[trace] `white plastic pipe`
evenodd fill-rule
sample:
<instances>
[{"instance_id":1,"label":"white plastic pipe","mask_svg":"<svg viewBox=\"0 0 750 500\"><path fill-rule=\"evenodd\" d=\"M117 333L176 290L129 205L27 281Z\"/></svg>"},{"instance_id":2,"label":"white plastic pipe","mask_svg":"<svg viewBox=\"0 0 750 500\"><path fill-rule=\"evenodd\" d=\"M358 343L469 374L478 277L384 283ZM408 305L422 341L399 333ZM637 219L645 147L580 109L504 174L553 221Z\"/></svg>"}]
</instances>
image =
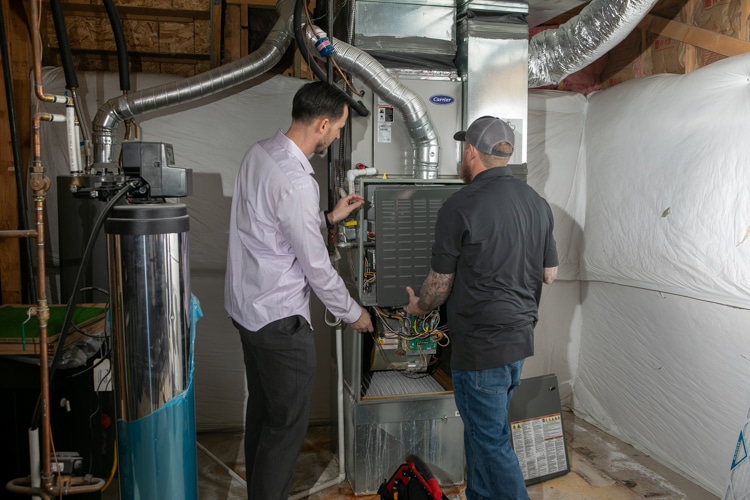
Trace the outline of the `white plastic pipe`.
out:
<instances>
[{"instance_id":1,"label":"white plastic pipe","mask_svg":"<svg viewBox=\"0 0 750 500\"><path fill-rule=\"evenodd\" d=\"M82 161L81 146L81 138L80 123L76 119L74 128L75 132L75 139L76 149L75 147L77 162L79 170L84 170L84 164Z\"/></svg>"},{"instance_id":2,"label":"white plastic pipe","mask_svg":"<svg viewBox=\"0 0 750 500\"><path fill-rule=\"evenodd\" d=\"M67 96L63 95L53 95L45 94L45 102L53 103L68 104L72 103L72 97Z\"/></svg>"},{"instance_id":3,"label":"white plastic pipe","mask_svg":"<svg viewBox=\"0 0 750 500\"><path fill-rule=\"evenodd\" d=\"M70 104L66 106L66 117L67 139L69 158L70 172L74 174L80 172L80 161L79 163L80 153L79 140L76 133L76 127L75 110L74 105Z\"/></svg>"},{"instance_id":4,"label":"white plastic pipe","mask_svg":"<svg viewBox=\"0 0 750 500\"><path fill-rule=\"evenodd\" d=\"M30 455L31 487L34 488L39 488L41 484L39 441L39 430L29 428L28 432L29 450ZM37 496L32 496L32 500L41 500L41 497Z\"/></svg>"},{"instance_id":5,"label":"white plastic pipe","mask_svg":"<svg viewBox=\"0 0 750 500\"><path fill-rule=\"evenodd\" d=\"M355 192L354 187L354 181L356 177L368 175L373 175L377 174L377 169L373 167L369 167L362 169L352 169L348 170L346 176L348 184L348 194L352 194Z\"/></svg>"}]
</instances>

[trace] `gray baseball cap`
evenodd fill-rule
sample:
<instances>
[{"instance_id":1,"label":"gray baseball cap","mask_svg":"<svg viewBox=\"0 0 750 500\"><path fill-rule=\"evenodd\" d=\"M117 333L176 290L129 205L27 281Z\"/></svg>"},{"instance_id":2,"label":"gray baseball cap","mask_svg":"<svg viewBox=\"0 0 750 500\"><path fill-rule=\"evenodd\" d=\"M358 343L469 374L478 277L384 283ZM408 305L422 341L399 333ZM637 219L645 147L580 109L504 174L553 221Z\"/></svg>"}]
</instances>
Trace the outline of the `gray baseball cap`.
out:
<instances>
[{"instance_id":1,"label":"gray baseball cap","mask_svg":"<svg viewBox=\"0 0 750 500\"><path fill-rule=\"evenodd\" d=\"M466 131L460 131L454 134L454 139L458 141L464 141L469 143L481 152L495 156L507 157L512 155L497 152L493 152L493 148L497 143L508 142L513 148L514 144L514 134L513 130L508 123L496 117L488 116L484 116L477 119L470 125Z\"/></svg>"}]
</instances>

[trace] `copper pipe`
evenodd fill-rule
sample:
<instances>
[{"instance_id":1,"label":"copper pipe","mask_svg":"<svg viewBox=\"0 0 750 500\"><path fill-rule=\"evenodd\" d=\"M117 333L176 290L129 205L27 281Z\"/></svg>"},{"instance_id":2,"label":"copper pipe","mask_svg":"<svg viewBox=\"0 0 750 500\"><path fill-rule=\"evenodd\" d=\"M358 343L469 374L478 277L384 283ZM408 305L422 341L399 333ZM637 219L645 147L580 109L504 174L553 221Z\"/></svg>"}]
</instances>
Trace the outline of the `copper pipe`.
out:
<instances>
[{"instance_id":1,"label":"copper pipe","mask_svg":"<svg viewBox=\"0 0 750 500\"><path fill-rule=\"evenodd\" d=\"M41 490L51 491L52 487L51 458L51 435L49 405L48 354L48 331L49 310L46 294L46 277L44 239L44 205L47 192L50 186L50 181L46 174L41 158L41 145L40 122L50 117L48 113L36 113L33 118L33 157L30 172L29 185L33 192L35 206L36 220L38 303L36 314L39 323L40 337L41 420ZM33 59L36 95L40 100L49 102L55 99L47 99L42 89L41 54L41 40L39 30L39 0L31 0L30 4L32 33Z\"/></svg>"},{"instance_id":2,"label":"copper pipe","mask_svg":"<svg viewBox=\"0 0 750 500\"><path fill-rule=\"evenodd\" d=\"M37 232L37 270L38 292L38 305L36 313L40 331L40 365L41 391L41 412L42 420L41 424L42 474L42 488L51 487L51 460L50 456L51 444L51 426L49 410L48 335L49 308L46 295L44 232L44 204L47 189L35 195L35 205ZM49 179L44 175L46 187L49 187Z\"/></svg>"},{"instance_id":3,"label":"copper pipe","mask_svg":"<svg viewBox=\"0 0 750 500\"><path fill-rule=\"evenodd\" d=\"M47 499L52 499L58 496L76 493L90 493L100 491L106 482L101 478L83 477L70 477L59 479L57 485L52 485L50 489L46 490L28 485L30 479L24 478L13 479L6 484L6 489L13 493L37 496L41 496Z\"/></svg>"},{"instance_id":4,"label":"copper pipe","mask_svg":"<svg viewBox=\"0 0 750 500\"><path fill-rule=\"evenodd\" d=\"M34 76L35 84L34 86L36 98L44 102L68 103L69 98L65 96L45 95L44 93L42 80L41 57L42 52L40 30L40 6L41 2L38 0L30 0L30 18L32 44L34 67Z\"/></svg>"},{"instance_id":5,"label":"copper pipe","mask_svg":"<svg viewBox=\"0 0 750 500\"><path fill-rule=\"evenodd\" d=\"M35 171L43 173L44 169L41 160L41 138L40 127L41 115L38 113L33 116L32 125L32 171ZM36 186L31 186L32 190L36 190Z\"/></svg>"},{"instance_id":6,"label":"copper pipe","mask_svg":"<svg viewBox=\"0 0 750 500\"><path fill-rule=\"evenodd\" d=\"M60 475L53 475L51 469L51 424L49 398L50 387L49 374L49 348L48 325L50 314L46 294L46 267L44 229L44 210L47 193L50 187L50 180L46 175L41 156L41 140L40 125L42 121L65 121L65 115L36 112L33 117L33 155L29 178L29 186L33 192L36 220L36 230L19 230L1 231L0 236L21 237L35 237L37 245L37 268L38 304L36 308L32 308L32 314L36 316L39 324L40 340L40 364L41 462L42 466L40 487L21 486L22 482L30 483L27 478L13 480L7 483L6 488L10 491L40 496L47 500L51 500L58 495L100 491L105 484L102 479L88 477L84 478L73 478ZM35 96L43 102L72 103L72 99L65 96L45 96L42 85L41 58L41 40L39 30L39 22L40 0L30 0L30 8L33 54L33 71L35 82Z\"/></svg>"},{"instance_id":7,"label":"copper pipe","mask_svg":"<svg viewBox=\"0 0 750 500\"><path fill-rule=\"evenodd\" d=\"M27 237L32 237L32 238L36 236L36 230L0 230L0 237L9 237L7 238L14 237L18 238Z\"/></svg>"},{"instance_id":8,"label":"copper pipe","mask_svg":"<svg viewBox=\"0 0 750 500\"><path fill-rule=\"evenodd\" d=\"M65 116L63 115L44 112L38 112L33 115L33 128L32 130L33 134L32 138L33 146L33 157L32 161L35 167L39 167L39 171L44 172L44 169L41 165L41 143L40 122L45 121L53 122L54 121L65 121ZM36 190L35 186L31 185L32 190Z\"/></svg>"},{"instance_id":9,"label":"copper pipe","mask_svg":"<svg viewBox=\"0 0 750 500\"><path fill-rule=\"evenodd\" d=\"M34 67L35 93L38 99L45 100L42 85L42 79L41 64L37 64L37 61L40 61L42 52L40 34L40 18L38 0L30 0L30 22L32 30L32 44Z\"/></svg>"}]
</instances>

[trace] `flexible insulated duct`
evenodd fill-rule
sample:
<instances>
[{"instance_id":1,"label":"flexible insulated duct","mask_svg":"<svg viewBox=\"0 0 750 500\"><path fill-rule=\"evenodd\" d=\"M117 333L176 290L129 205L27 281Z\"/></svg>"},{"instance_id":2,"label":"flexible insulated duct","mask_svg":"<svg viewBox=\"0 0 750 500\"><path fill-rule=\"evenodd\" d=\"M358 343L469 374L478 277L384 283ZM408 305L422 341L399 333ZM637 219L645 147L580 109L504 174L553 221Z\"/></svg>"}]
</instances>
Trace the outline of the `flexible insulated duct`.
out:
<instances>
[{"instance_id":1,"label":"flexible insulated duct","mask_svg":"<svg viewBox=\"0 0 750 500\"><path fill-rule=\"evenodd\" d=\"M112 99L100 108L94 120L94 168L112 169L116 126L126 119L145 113L184 103L228 89L260 75L272 68L281 58L291 42L293 31L292 26L295 0L279 0L277 4L279 19L261 47L250 55L234 62L184 80L135 92L128 95ZM528 85L534 87L555 83L599 58L625 38L651 9L657 0L593 0L581 13L557 29L540 32L530 39ZM421 99L390 75L382 65L366 53L331 37L335 50L333 58L347 71L359 77L379 96L399 109L408 125L410 137L414 146L414 176L428 178L437 173L439 156L438 138ZM313 36L309 31L306 35L309 50L315 50Z\"/></svg>"},{"instance_id":2,"label":"flexible insulated duct","mask_svg":"<svg viewBox=\"0 0 750 500\"><path fill-rule=\"evenodd\" d=\"M408 127L409 136L414 147L414 161L413 168L414 178L437 178L439 166L439 146L438 137L427 112L426 105L419 96L390 74L386 68L370 55L363 51L330 36L334 49L332 56L343 70L356 76L378 96L401 112ZM304 30L309 50L316 50L313 45L317 39L313 30Z\"/></svg>"},{"instance_id":3,"label":"flexible insulated duct","mask_svg":"<svg viewBox=\"0 0 750 500\"><path fill-rule=\"evenodd\" d=\"M139 91L111 99L98 110L93 122L94 158L94 168L98 170L108 170L117 168L113 159L113 151L116 140L116 127L124 120L146 113L185 103L217 93L243 83L264 73L275 66L284 54L291 43L294 0L279 0L276 8L279 18L264 42L257 50L241 59L189 78Z\"/></svg>"},{"instance_id":4,"label":"flexible insulated duct","mask_svg":"<svg viewBox=\"0 0 750 500\"><path fill-rule=\"evenodd\" d=\"M565 77L583 68L596 60L620 43L631 32L650 10L657 0L593 0L580 13L558 28L540 32L533 36L529 43L529 63L528 84L529 88L558 83Z\"/></svg>"}]
</instances>

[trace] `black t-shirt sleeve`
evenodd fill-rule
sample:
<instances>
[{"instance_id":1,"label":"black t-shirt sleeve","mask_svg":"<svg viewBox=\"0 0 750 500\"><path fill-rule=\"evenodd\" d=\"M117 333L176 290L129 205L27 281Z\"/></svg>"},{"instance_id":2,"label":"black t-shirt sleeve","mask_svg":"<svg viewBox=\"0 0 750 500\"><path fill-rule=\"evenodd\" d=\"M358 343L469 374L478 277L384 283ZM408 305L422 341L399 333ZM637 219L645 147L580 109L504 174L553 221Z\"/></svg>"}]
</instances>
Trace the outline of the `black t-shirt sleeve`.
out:
<instances>
[{"instance_id":1,"label":"black t-shirt sleeve","mask_svg":"<svg viewBox=\"0 0 750 500\"><path fill-rule=\"evenodd\" d=\"M435 240L432 248L431 269L436 272L442 274L455 274L458 260L461 250L462 237L466 227L466 223L465 219L453 204L448 200L443 205L439 211L435 228Z\"/></svg>"},{"instance_id":2,"label":"black t-shirt sleeve","mask_svg":"<svg viewBox=\"0 0 750 500\"><path fill-rule=\"evenodd\" d=\"M554 223L553 215L551 209L547 203L545 202L549 219L548 232L546 239L546 247L543 267L548 268L557 267L559 264L558 256L556 248L556 242L553 235Z\"/></svg>"}]
</instances>

